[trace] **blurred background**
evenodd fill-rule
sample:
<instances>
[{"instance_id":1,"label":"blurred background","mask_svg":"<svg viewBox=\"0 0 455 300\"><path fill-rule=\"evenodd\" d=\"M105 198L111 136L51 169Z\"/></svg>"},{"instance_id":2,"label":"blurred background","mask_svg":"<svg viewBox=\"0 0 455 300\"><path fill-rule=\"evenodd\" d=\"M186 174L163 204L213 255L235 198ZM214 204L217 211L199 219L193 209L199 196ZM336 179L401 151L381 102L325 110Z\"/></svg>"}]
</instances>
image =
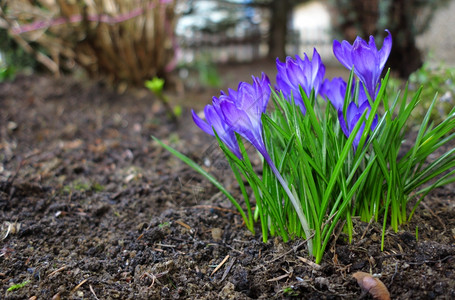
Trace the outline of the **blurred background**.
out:
<instances>
[{"instance_id":1,"label":"blurred background","mask_svg":"<svg viewBox=\"0 0 455 300\"><path fill-rule=\"evenodd\" d=\"M0 7L0 50L1 80L12 78L18 72L46 72L54 75L73 74L91 79L108 81L122 91L131 86L144 86L144 82L156 76L165 79L166 87L176 91L180 94L193 90L233 87L235 81L246 80L262 71L271 72L269 76L273 77L275 59L307 53L310 57L315 46L328 68L329 77L345 74L332 54L332 39L345 39L352 42L358 35L366 39L372 34L381 47L386 28L391 31L393 38L393 48L388 63L396 78L407 79L412 73L417 81L428 80L428 73L450 70L449 75L437 73L441 80L451 76L451 68L455 66L455 31L450 30L455 23L455 0L337 0L315 1L293 0L140 0L2 0Z\"/></svg>"}]
</instances>

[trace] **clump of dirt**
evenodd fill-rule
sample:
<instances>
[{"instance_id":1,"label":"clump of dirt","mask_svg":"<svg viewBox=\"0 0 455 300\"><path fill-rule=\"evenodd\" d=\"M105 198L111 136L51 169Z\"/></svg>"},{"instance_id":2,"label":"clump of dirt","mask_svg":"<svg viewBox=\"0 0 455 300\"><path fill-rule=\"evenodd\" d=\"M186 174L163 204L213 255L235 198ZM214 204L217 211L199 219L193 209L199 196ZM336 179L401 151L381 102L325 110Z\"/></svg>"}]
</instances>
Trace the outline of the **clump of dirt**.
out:
<instances>
[{"instance_id":1,"label":"clump of dirt","mask_svg":"<svg viewBox=\"0 0 455 300\"><path fill-rule=\"evenodd\" d=\"M214 141L193 125L186 110L180 124L173 124L166 119L164 109L147 92L141 91L119 95L102 85L83 83L67 78L57 80L42 75L20 76L14 81L0 84L0 159L0 212L2 225L0 247L0 270L1 292L5 299L134 299L278 299L295 297L309 299L355 299L372 297L364 293L352 276L357 270L375 274L388 288L393 299L455 299L455 194L451 187L438 189L426 198L412 220L397 233L391 231L386 234L385 251L380 251L381 225L355 221L354 243L349 244L343 233L328 248L320 266L311 265L305 243L301 240L285 243L278 239L263 243L259 234L254 235L247 231L235 209L211 184L153 142L150 135L157 136L194 159L204 162L206 155L216 153L210 146ZM234 194L237 186L225 164L218 164L209 168ZM24 282L23 287L10 291L6 289ZM199 95L184 94L191 99Z\"/></svg>"}]
</instances>

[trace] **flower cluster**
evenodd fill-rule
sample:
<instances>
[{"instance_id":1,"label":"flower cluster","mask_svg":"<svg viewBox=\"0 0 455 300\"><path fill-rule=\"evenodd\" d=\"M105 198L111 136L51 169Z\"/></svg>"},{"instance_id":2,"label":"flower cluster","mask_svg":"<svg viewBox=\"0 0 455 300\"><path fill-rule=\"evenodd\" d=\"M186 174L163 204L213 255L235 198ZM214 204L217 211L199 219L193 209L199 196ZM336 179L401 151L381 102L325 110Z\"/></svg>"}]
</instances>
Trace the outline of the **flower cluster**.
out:
<instances>
[{"instance_id":1,"label":"flower cluster","mask_svg":"<svg viewBox=\"0 0 455 300\"><path fill-rule=\"evenodd\" d=\"M248 229L255 233L255 222L260 220L263 241L267 242L268 234L282 237L283 241L298 237L306 239L309 254L314 256L317 264L321 261L323 253L340 221L344 220L350 242L353 234L353 216L366 221L383 219L382 246L388 223L397 232L399 225L408 220L407 211L409 200L419 195L409 219L425 195L435 188L455 181L455 151L451 149L429 164L429 156L435 156L441 146L455 139L455 109L437 127L429 124L431 108L423 120L414 145L405 154L401 148L410 116L419 102L420 90L410 100L406 91L400 101L397 94L391 102L386 92L389 73L381 80L381 75L391 50L392 42L391 32L387 31L382 48L378 51L373 36L367 42L358 37L353 43L334 41L333 50L336 57L351 73L348 83L341 78L325 79L325 67L317 51L313 51L312 57L287 57L283 63L277 59L276 85L272 88L269 78L264 74L260 77L253 77L253 83L241 82L236 90L222 91L204 110L205 120L192 111L194 121L204 132L216 136L237 181L245 203L244 207L210 174L189 158L156 139L163 146L213 183L231 202L238 210ZM262 171L258 175L245 150L244 139L253 145L264 158ZM275 107L274 112L266 113L271 96ZM317 105L318 97L331 104ZM377 111L381 103L384 114L378 117ZM252 195L255 199L255 208L250 201ZM436 96L430 107L434 106ZM251 190L245 188L247 183Z\"/></svg>"},{"instance_id":2,"label":"flower cluster","mask_svg":"<svg viewBox=\"0 0 455 300\"><path fill-rule=\"evenodd\" d=\"M291 201L300 221L301 227L307 237L311 235L309 228L301 203L289 188L288 184L278 170L270 156L265 145L263 131L262 116L265 112L271 94L270 87L270 81L266 75L262 73L262 78L253 78L253 84L240 82L237 90L229 89L227 94L222 90L219 98L213 97L212 105L207 105L204 110L206 121L202 120L194 111L192 112L194 121L202 130L211 135L217 134L222 142L241 160L243 159L235 133L239 134L253 145L264 158ZM371 108L367 96L364 91L360 91L357 103L353 101L347 104L346 114L343 111L347 84L340 78L324 81L325 67L318 52L314 49L311 61L305 53L304 60L297 55L294 59L288 56L284 63L277 59L276 90L281 93L287 101L298 106L304 116L307 109L304 104L303 97L309 98L320 95L329 99L338 112L340 126L344 134L349 137L363 113ZM371 36L369 44L358 38L351 47L345 40L341 44L335 40L334 51L336 56L347 68L354 68L356 74L369 93L373 95L378 84L379 76L384 66L385 61L390 52L391 38L389 32L389 37L385 41L385 46L379 52ZM364 130L365 123L363 123L353 142L356 149ZM376 127L377 117L376 115L372 127ZM311 239L308 243L308 248L312 248ZM358 59L359 55L367 59Z\"/></svg>"},{"instance_id":3,"label":"flower cluster","mask_svg":"<svg viewBox=\"0 0 455 300\"><path fill-rule=\"evenodd\" d=\"M306 111L300 88L304 91L306 97L309 98L312 92L329 100L337 111L341 129L345 135L349 137L363 113L371 108L368 96L374 100L376 96L381 74L391 50L392 40L390 32L386 30L388 34L381 50L377 50L374 37L370 36L369 43L358 37L351 46L347 41L339 42L335 40L333 46L334 53L338 60L348 69L353 69L360 81L359 94L357 98L357 103L353 100L346 104L347 109L345 115L343 111L347 84L342 78L324 79L325 67L318 52L314 49L311 61L305 53L302 60L297 54L295 58L287 57L284 63L277 58L276 90L282 93L289 102L293 101L305 115ZM270 81L266 75L262 73L262 79L253 77L253 85L241 81L237 91L229 89L229 95L222 91L219 98L213 97L213 105L207 105L204 110L207 122L203 122L193 110L193 118L196 124L204 131L212 135L214 129L221 139L238 158L242 158L235 136L236 131L257 148L266 160L270 163L263 139L261 116L265 112L270 95L269 85ZM354 147L357 147L366 124L363 123L354 140ZM377 122L377 115L374 119L371 130L375 129ZM367 111L367 120L370 115Z\"/></svg>"}]
</instances>

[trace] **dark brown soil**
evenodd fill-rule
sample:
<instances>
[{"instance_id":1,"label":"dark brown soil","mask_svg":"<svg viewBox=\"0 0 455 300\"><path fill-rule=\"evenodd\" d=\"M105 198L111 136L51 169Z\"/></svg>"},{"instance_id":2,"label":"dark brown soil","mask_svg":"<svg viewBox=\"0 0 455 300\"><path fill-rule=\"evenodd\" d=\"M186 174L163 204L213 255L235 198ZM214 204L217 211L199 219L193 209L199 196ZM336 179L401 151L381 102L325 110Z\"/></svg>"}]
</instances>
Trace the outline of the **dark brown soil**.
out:
<instances>
[{"instance_id":1,"label":"dark brown soil","mask_svg":"<svg viewBox=\"0 0 455 300\"><path fill-rule=\"evenodd\" d=\"M169 122L161 105L145 91L130 92L120 95L99 84L85 83L69 78L57 79L36 75L17 77L15 82L0 83L0 219L2 227L0 239L0 274L1 298L8 299L277 299L292 297L307 299L371 299L370 295L363 292L352 275L356 270L378 275L389 290L393 299L455 299L455 194L451 187L436 190L423 201L412 221L397 233L387 232L384 252L380 251L381 225L356 223L353 244L347 244L344 234L327 249L320 270L298 258L308 258L305 244L299 240L286 244L275 238L264 244L259 234L254 236L247 231L233 207L210 183L152 141L152 134L196 160L204 161L209 154L212 161L217 152L210 147L214 141L193 125L186 108L178 126ZM186 93L186 106L199 108L219 91L201 89L200 94ZM210 170L235 194L237 185L223 164L216 164ZM228 68L222 72L224 80L248 80L250 76L238 77L234 68ZM13 291L6 291L9 287L27 281L25 286ZM256 75L248 65L243 70Z\"/></svg>"}]
</instances>

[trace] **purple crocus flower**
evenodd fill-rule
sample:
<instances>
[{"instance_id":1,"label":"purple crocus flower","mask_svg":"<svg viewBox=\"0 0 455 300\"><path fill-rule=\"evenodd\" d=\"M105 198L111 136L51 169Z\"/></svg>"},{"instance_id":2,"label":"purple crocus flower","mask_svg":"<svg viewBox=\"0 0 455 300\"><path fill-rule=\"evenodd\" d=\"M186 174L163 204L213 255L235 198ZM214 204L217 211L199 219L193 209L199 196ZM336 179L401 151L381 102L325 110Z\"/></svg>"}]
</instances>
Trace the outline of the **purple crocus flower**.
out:
<instances>
[{"instance_id":1,"label":"purple crocus flower","mask_svg":"<svg viewBox=\"0 0 455 300\"><path fill-rule=\"evenodd\" d=\"M350 70L354 67L354 72L367 88L367 90L372 98L375 93L380 77L391 50L392 44L392 37L390 32L386 30L388 34L384 39L383 46L380 50L377 50L374 37L370 36L368 43L358 36L352 45L345 40L341 42L334 40L333 45L333 51L335 56L346 68Z\"/></svg>"},{"instance_id":2,"label":"purple crocus flower","mask_svg":"<svg viewBox=\"0 0 455 300\"><path fill-rule=\"evenodd\" d=\"M333 80L325 79L325 80L321 87L320 94L330 102L334 107L338 111L342 111L343 109L347 84L341 77L337 77L332 79Z\"/></svg>"},{"instance_id":3,"label":"purple crocus flower","mask_svg":"<svg viewBox=\"0 0 455 300\"><path fill-rule=\"evenodd\" d=\"M365 110L368 110L366 117L368 120L371 108L367 100L358 106L355 102L352 102L348 105L346 113L346 121L343 115L343 111L338 111L338 117L340 124L340 126L345 136L349 138L350 135L354 129ZM361 126L354 139L353 144L354 148L357 149L359 143L363 132L365 127L365 121ZM378 117L379 116L375 115L371 126L371 130L374 130L378 122Z\"/></svg>"},{"instance_id":4,"label":"purple crocus flower","mask_svg":"<svg viewBox=\"0 0 455 300\"><path fill-rule=\"evenodd\" d=\"M281 91L286 99L290 101L292 94L295 104L299 106L303 114L305 114L306 110L300 93L299 86L301 86L307 96L311 96L310 95L313 88L317 96L321 87L325 73L325 67L318 52L314 49L312 60L310 61L306 53L303 61L297 54L294 60L291 56L286 58L285 62L281 62L277 57L276 64L278 72L276 78L276 88Z\"/></svg>"},{"instance_id":5,"label":"purple crocus flower","mask_svg":"<svg viewBox=\"0 0 455 300\"><path fill-rule=\"evenodd\" d=\"M357 97L357 102L352 99L354 91L355 81L353 84L352 92L350 102L347 107L346 116L346 121L343 112L347 83L341 78L335 78L331 80L326 79L321 89L321 94L328 99L330 103L334 106L338 113L338 117L341 129L348 139L359 120L361 116L366 109L370 110L371 108L366 94L362 84L360 83L358 96ZM357 148L366 123L364 122L358 132L353 142L354 148ZM378 119L378 115L375 115L371 128L372 131L376 127ZM368 111L366 118L368 119L369 113ZM355 103L359 103L359 106Z\"/></svg>"},{"instance_id":6,"label":"purple crocus flower","mask_svg":"<svg viewBox=\"0 0 455 300\"><path fill-rule=\"evenodd\" d=\"M242 159L235 133L236 131L245 138L258 149L259 152L265 156L267 153L263 140L262 131L263 130L261 118L266 109L271 94L269 78L263 73L261 79L253 77L253 85L244 82L240 82L237 91L228 88L228 93L222 92L219 98L213 96L212 105L207 105L203 110L207 121L203 121L193 110L192 113L194 122L205 132L214 136L214 129L220 138L238 158Z\"/></svg>"},{"instance_id":7,"label":"purple crocus flower","mask_svg":"<svg viewBox=\"0 0 455 300\"><path fill-rule=\"evenodd\" d=\"M225 122L223 114L217 109L211 105L207 105L204 109L204 114L207 122L203 121L192 109L192 116L195 123L205 132L213 136L215 135L214 130L216 131L219 137L236 156L240 159L242 159L242 154L241 154L234 130ZM213 97L213 102L215 103L217 99L216 97Z\"/></svg>"},{"instance_id":8,"label":"purple crocus flower","mask_svg":"<svg viewBox=\"0 0 455 300\"><path fill-rule=\"evenodd\" d=\"M229 94L222 94L218 100L213 103L219 105L221 113L223 113L225 122L236 132L237 132L250 142L265 158L268 156L263 139L263 130L261 117L265 111L271 94L269 78L263 73L261 79L253 77L253 84L251 85L245 82L240 83L237 91L229 89Z\"/></svg>"},{"instance_id":9,"label":"purple crocus flower","mask_svg":"<svg viewBox=\"0 0 455 300\"><path fill-rule=\"evenodd\" d=\"M330 80L326 78L323 84L322 84L320 92L321 96L327 99L334 107L338 111L342 111L344 106L347 84L341 77L337 77ZM359 91L357 99L357 104L358 102L360 107L364 102L368 102L368 98L364 88L362 82L360 82L359 87ZM356 83L354 78L352 85L351 92L351 98L354 94L354 91Z\"/></svg>"}]
</instances>

